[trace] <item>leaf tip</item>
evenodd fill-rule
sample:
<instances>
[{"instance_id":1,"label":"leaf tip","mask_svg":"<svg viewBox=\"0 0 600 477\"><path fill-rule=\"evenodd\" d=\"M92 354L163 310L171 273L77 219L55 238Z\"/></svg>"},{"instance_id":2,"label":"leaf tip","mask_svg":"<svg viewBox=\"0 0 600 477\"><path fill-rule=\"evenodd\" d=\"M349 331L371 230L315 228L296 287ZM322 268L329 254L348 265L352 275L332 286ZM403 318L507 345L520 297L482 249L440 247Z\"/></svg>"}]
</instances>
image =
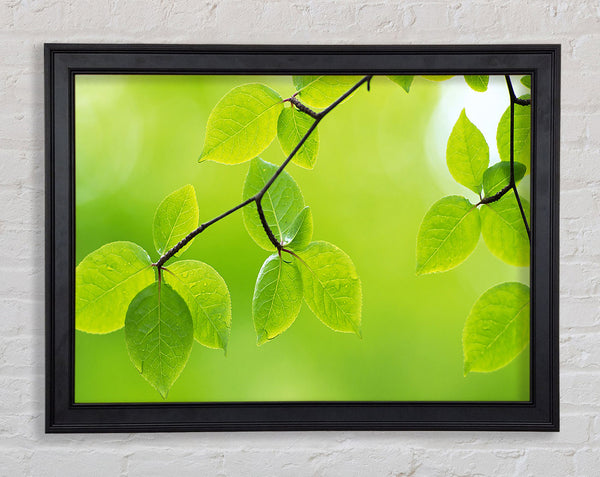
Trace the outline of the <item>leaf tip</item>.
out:
<instances>
[{"instance_id":1,"label":"leaf tip","mask_svg":"<svg viewBox=\"0 0 600 477\"><path fill-rule=\"evenodd\" d=\"M210 155L210 151L207 152L203 150L199 156L198 155L198 160L197 158L198 163L202 163L206 162L210 160L208 157Z\"/></svg>"},{"instance_id":2,"label":"leaf tip","mask_svg":"<svg viewBox=\"0 0 600 477\"><path fill-rule=\"evenodd\" d=\"M259 334L257 334L257 346L261 346L267 342L269 341L268 334L264 330Z\"/></svg>"},{"instance_id":3,"label":"leaf tip","mask_svg":"<svg viewBox=\"0 0 600 477\"><path fill-rule=\"evenodd\" d=\"M472 364L471 362L466 361L464 362L463 373L463 377L465 377L471 372Z\"/></svg>"},{"instance_id":4,"label":"leaf tip","mask_svg":"<svg viewBox=\"0 0 600 477\"><path fill-rule=\"evenodd\" d=\"M427 269L425 269L424 265L417 264L416 271L416 273L415 271L417 277L425 275L432 273L432 271Z\"/></svg>"}]
</instances>

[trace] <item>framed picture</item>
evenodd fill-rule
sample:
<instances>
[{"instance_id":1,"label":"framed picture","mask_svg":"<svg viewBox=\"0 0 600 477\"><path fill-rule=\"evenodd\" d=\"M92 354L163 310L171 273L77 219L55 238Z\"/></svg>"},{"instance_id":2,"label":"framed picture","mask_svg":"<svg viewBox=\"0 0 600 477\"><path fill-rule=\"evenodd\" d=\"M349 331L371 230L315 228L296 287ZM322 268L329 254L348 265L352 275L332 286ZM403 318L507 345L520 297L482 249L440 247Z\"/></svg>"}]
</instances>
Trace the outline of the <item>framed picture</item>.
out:
<instances>
[{"instance_id":1,"label":"framed picture","mask_svg":"<svg viewBox=\"0 0 600 477\"><path fill-rule=\"evenodd\" d=\"M556 45L444 46L245 46L50 44L45 46L46 158L46 285L47 309L46 432L99 432L253 430L558 430L558 216L560 47Z\"/></svg>"}]
</instances>

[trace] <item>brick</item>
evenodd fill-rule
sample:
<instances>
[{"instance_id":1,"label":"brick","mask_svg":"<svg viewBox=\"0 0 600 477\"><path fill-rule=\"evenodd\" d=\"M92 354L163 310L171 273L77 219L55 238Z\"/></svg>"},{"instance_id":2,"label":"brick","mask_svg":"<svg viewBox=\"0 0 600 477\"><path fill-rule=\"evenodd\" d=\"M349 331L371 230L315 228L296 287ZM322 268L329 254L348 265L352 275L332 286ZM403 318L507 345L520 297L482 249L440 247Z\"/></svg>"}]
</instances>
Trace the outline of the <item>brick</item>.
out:
<instances>
[{"instance_id":1,"label":"brick","mask_svg":"<svg viewBox=\"0 0 600 477\"><path fill-rule=\"evenodd\" d=\"M63 2L57 1L39 1L37 2L23 1L21 2L14 2L13 12L14 18L14 30L19 31L54 31L59 30L64 27L65 19L65 6Z\"/></svg>"},{"instance_id":2,"label":"brick","mask_svg":"<svg viewBox=\"0 0 600 477\"><path fill-rule=\"evenodd\" d=\"M579 145L583 145L587 134L587 121L588 115L580 114L575 113L575 114L562 114L561 141L564 143L575 143Z\"/></svg>"},{"instance_id":3,"label":"brick","mask_svg":"<svg viewBox=\"0 0 600 477\"><path fill-rule=\"evenodd\" d=\"M578 451L574 456L576 475L581 476L592 476L597 475L600 470L600 449L596 448L592 449L589 448Z\"/></svg>"},{"instance_id":4,"label":"brick","mask_svg":"<svg viewBox=\"0 0 600 477\"><path fill-rule=\"evenodd\" d=\"M0 449L0 460L1 466L0 471L0 475L8 477L18 477L31 475L30 464L31 455L34 453L30 450L16 449Z\"/></svg>"},{"instance_id":5,"label":"brick","mask_svg":"<svg viewBox=\"0 0 600 477\"><path fill-rule=\"evenodd\" d=\"M583 231L582 240L583 247L582 254L590 258L594 258L600 256L600 226L596 226Z\"/></svg>"},{"instance_id":6,"label":"brick","mask_svg":"<svg viewBox=\"0 0 600 477\"><path fill-rule=\"evenodd\" d=\"M16 298L5 297L0 299L1 303L0 307L2 319L2 332L5 337L42 335L44 330L44 303L42 299L34 300L27 298L20 299Z\"/></svg>"},{"instance_id":7,"label":"brick","mask_svg":"<svg viewBox=\"0 0 600 477\"><path fill-rule=\"evenodd\" d=\"M561 216L560 223L560 229L561 233L560 240L560 254L561 258L576 259L576 256L583 254L587 243L590 243L590 246L594 247L594 244L589 242L584 236L586 232L585 227L588 226L587 222L579 218L567 219Z\"/></svg>"},{"instance_id":8,"label":"brick","mask_svg":"<svg viewBox=\"0 0 600 477\"><path fill-rule=\"evenodd\" d=\"M584 297L563 297L560 301L560 326L567 328L575 327L597 326L600 322L600 304L597 297Z\"/></svg>"},{"instance_id":9,"label":"brick","mask_svg":"<svg viewBox=\"0 0 600 477\"><path fill-rule=\"evenodd\" d=\"M150 475L170 475L176 468L176 473L178 477L193 477L201 475L218 475L222 468L224 458L223 453L218 452L206 453L198 451L166 449L158 449L160 450L150 451L143 450L134 452L127 456L127 461L128 477L142 477Z\"/></svg>"},{"instance_id":10,"label":"brick","mask_svg":"<svg viewBox=\"0 0 600 477\"><path fill-rule=\"evenodd\" d=\"M406 9L406 14L415 19L410 22L410 31L427 32L432 32L441 36L442 32L447 30L451 25L450 15L454 10L450 3L444 2L424 2L414 4Z\"/></svg>"},{"instance_id":11,"label":"brick","mask_svg":"<svg viewBox=\"0 0 600 477\"><path fill-rule=\"evenodd\" d=\"M356 20L356 8L351 2L335 1L333 2L313 2L309 4L312 22L313 26L324 28L328 30L338 30L348 28L355 24Z\"/></svg>"},{"instance_id":12,"label":"brick","mask_svg":"<svg viewBox=\"0 0 600 477\"><path fill-rule=\"evenodd\" d=\"M578 70L569 70L563 69L561 72L561 83L570 86L563 93L562 104L576 106L578 107L577 112L583 114L597 112L600 101L598 98L594 98L593 93L594 87L591 83L598 73L587 72Z\"/></svg>"},{"instance_id":13,"label":"brick","mask_svg":"<svg viewBox=\"0 0 600 477\"><path fill-rule=\"evenodd\" d=\"M580 297L597 296L600 291L600 263L581 261L583 262L569 262L561 264L561 284L560 282L561 293L575 297Z\"/></svg>"},{"instance_id":14,"label":"brick","mask_svg":"<svg viewBox=\"0 0 600 477\"><path fill-rule=\"evenodd\" d=\"M570 407L583 408L587 406L596 407L600 406L600 377L600 373L582 372L576 373L563 373L561 376L561 403Z\"/></svg>"},{"instance_id":15,"label":"brick","mask_svg":"<svg viewBox=\"0 0 600 477\"><path fill-rule=\"evenodd\" d=\"M535 477L543 475L562 475L560 476L574 475L575 468L574 459L574 451L535 449L527 452L522 466L516 475L519 475Z\"/></svg>"},{"instance_id":16,"label":"brick","mask_svg":"<svg viewBox=\"0 0 600 477\"><path fill-rule=\"evenodd\" d=\"M592 416L575 414L563 412L560 418L560 433L556 434L552 434L552 437L548 439L549 444L555 444L559 446L568 447L572 445L578 446L584 444L589 441L590 437L591 422Z\"/></svg>"},{"instance_id":17,"label":"brick","mask_svg":"<svg viewBox=\"0 0 600 477\"><path fill-rule=\"evenodd\" d=\"M112 2L109 0L79 0L75 1L66 2L65 9L65 17L68 22L68 26L69 30L102 29L110 28L112 21L119 9L120 2Z\"/></svg>"},{"instance_id":18,"label":"brick","mask_svg":"<svg viewBox=\"0 0 600 477\"><path fill-rule=\"evenodd\" d=\"M33 475L42 475L45 477L59 477L81 475L92 477L116 476L121 475L121 471L124 464L124 458L117 453L89 450L69 449L69 446L64 448L46 449L37 449L31 458L31 467Z\"/></svg>"},{"instance_id":19,"label":"brick","mask_svg":"<svg viewBox=\"0 0 600 477\"><path fill-rule=\"evenodd\" d=\"M476 32L483 32L487 35L500 32L501 26L498 20L498 10L493 3L486 3L470 1L457 3L455 10L451 12L453 21L460 31L472 35L476 35Z\"/></svg>"},{"instance_id":20,"label":"brick","mask_svg":"<svg viewBox=\"0 0 600 477\"><path fill-rule=\"evenodd\" d=\"M311 467L314 466L315 475L331 477L342 475L350 476L377 475L382 475L386 474L397 475L409 474L414 470L413 455L412 451L397 446L382 448L354 448L323 450L311 457L310 461ZM302 475L303 468L299 467L298 476Z\"/></svg>"},{"instance_id":21,"label":"brick","mask_svg":"<svg viewBox=\"0 0 600 477\"><path fill-rule=\"evenodd\" d=\"M43 122L43 109L39 107L35 108L13 111L9 107L4 110L0 110L0 148L5 149L28 151L33 149L37 150L41 150L43 146L44 123Z\"/></svg>"},{"instance_id":22,"label":"brick","mask_svg":"<svg viewBox=\"0 0 600 477\"><path fill-rule=\"evenodd\" d=\"M592 114L587 116L587 124L586 137L591 144L596 146L600 144L600 114Z\"/></svg>"},{"instance_id":23,"label":"brick","mask_svg":"<svg viewBox=\"0 0 600 477\"><path fill-rule=\"evenodd\" d=\"M281 23L282 19L288 18L303 19L309 24L310 16L307 6L303 5L298 7L288 2L271 1L260 5L254 5L248 2L221 2L207 6L211 13L212 18L206 22L211 27L214 23L219 30L236 31L248 31L259 39L259 43L270 41L276 42L277 32L268 27L273 24ZM252 23L247 22L250 17L254 18Z\"/></svg>"},{"instance_id":24,"label":"brick","mask_svg":"<svg viewBox=\"0 0 600 477\"><path fill-rule=\"evenodd\" d=\"M43 298L44 286L42 279L43 275L43 271L37 268L0 268L0 299L39 299Z\"/></svg>"},{"instance_id":25,"label":"brick","mask_svg":"<svg viewBox=\"0 0 600 477\"><path fill-rule=\"evenodd\" d=\"M36 382L28 378L0 376L0 411L3 414L13 414L32 413L39 409L42 404L43 398L43 385L42 381Z\"/></svg>"},{"instance_id":26,"label":"brick","mask_svg":"<svg viewBox=\"0 0 600 477\"><path fill-rule=\"evenodd\" d=\"M43 156L42 152L21 151L21 150L0 149L0 189L2 186L21 187L27 185L27 187L42 191L44 186L44 179Z\"/></svg>"},{"instance_id":27,"label":"brick","mask_svg":"<svg viewBox=\"0 0 600 477\"><path fill-rule=\"evenodd\" d=\"M392 3L376 3L374 4L365 4L358 7L357 14L357 24L362 28L380 33L395 31L402 27L403 19L403 12L399 5Z\"/></svg>"},{"instance_id":28,"label":"brick","mask_svg":"<svg viewBox=\"0 0 600 477\"><path fill-rule=\"evenodd\" d=\"M561 219L590 218L597 216L599 212L599 208L600 200L596 191L591 188L585 188L583 189L568 191L563 191L561 194L560 213Z\"/></svg>"},{"instance_id":29,"label":"brick","mask_svg":"<svg viewBox=\"0 0 600 477\"><path fill-rule=\"evenodd\" d=\"M598 68L597 53L598 45L600 45L600 34L586 34L572 40L573 49L572 54L566 56L564 64L567 67L576 67L580 69L584 69Z\"/></svg>"},{"instance_id":30,"label":"brick","mask_svg":"<svg viewBox=\"0 0 600 477\"><path fill-rule=\"evenodd\" d=\"M42 337L19 336L12 338L4 338L0 343L0 376L18 376L34 369L39 373L43 373L44 351L44 343Z\"/></svg>"},{"instance_id":31,"label":"brick","mask_svg":"<svg viewBox=\"0 0 600 477\"><path fill-rule=\"evenodd\" d=\"M560 350L561 366L565 367L589 370L600 369L600 346L597 345L600 343L600 333L567 334L563 333L560 339Z\"/></svg>"},{"instance_id":32,"label":"brick","mask_svg":"<svg viewBox=\"0 0 600 477\"><path fill-rule=\"evenodd\" d=\"M0 230L30 230L33 228L39 228L43 221L44 193L40 190L34 190L27 187L12 187L10 188L0 187L0 200L3 205L3 216L0 225Z\"/></svg>"},{"instance_id":33,"label":"brick","mask_svg":"<svg viewBox=\"0 0 600 477\"><path fill-rule=\"evenodd\" d=\"M437 450L429 450L417 453L417 463L415 473L405 475L426 476L434 476L463 475L467 476L476 475L502 476L507 477L517 475L516 470L518 464L525 452L521 451L508 452L504 451L495 451L491 450L485 451L450 450L441 452Z\"/></svg>"}]
</instances>

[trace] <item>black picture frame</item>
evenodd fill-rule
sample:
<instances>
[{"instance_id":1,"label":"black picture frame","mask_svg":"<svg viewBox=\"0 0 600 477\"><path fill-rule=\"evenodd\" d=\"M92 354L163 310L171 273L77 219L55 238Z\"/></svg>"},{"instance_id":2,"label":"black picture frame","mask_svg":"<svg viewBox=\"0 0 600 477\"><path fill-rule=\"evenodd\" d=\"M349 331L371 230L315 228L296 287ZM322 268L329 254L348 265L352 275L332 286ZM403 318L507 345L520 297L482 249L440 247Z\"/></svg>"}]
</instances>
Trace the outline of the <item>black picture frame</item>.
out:
<instances>
[{"instance_id":1,"label":"black picture frame","mask_svg":"<svg viewBox=\"0 0 600 477\"><path fill-rule=\"evenodd\" d=\"M227 431L288 430L478 430L559 431L558 293L560 45L402 46L308 46L45 44L46 241L46 433L90 432ZM531 400L527 402L264 402L131 404L75 404L74 399L74 314L75 253L74 198L74 77L76 73L180 74L531 74L534 99L532 110L532 153L531 348Z\"/></svg>"}]
</instances>

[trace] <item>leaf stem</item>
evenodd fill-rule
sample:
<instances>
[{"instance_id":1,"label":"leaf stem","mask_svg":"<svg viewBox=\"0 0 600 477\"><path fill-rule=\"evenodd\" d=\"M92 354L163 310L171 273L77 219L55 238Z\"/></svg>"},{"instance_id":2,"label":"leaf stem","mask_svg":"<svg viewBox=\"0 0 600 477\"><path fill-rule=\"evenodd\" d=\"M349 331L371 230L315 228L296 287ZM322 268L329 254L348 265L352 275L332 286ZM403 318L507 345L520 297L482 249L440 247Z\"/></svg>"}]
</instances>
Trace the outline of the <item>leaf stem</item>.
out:
<instances>
[{"instance_id":1,"label":"leaf stem","mask_svg":"<svg viewBox=\"0 0 600 477\"><path fill-rule=\"evenodd\" d=\"M296 146L285 160L278 168L262 189L255 195L249 198L209 221L202 224L190 233L173 247L160 257L160 259L154 264L160 271L164 264L193 239L211 225L223 219L238 210L248 205L253 202L256 203L259 216L264 229L269 239L278 250L282 250L282 246L277 240L269 226L264 213L261 202L264 196L273 183L293 158L315 129L321 120L363 84L370 81L373 75L368 75L364 77L325 109L318 113L311 110L293 96L287 99L302 111L315 119L311 126ZM298 107L299 103L303 108Z\"/></svg>"}]
</instances>

